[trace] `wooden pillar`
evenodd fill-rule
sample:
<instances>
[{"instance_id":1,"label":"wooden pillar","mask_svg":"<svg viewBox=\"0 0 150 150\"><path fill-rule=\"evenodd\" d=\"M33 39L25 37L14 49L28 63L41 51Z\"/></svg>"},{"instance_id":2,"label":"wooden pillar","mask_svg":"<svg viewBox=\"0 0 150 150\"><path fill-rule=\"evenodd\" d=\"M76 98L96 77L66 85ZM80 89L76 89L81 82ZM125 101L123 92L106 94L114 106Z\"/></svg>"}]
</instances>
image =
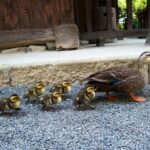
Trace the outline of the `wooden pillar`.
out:
<instances>
[{"instance_id":1,"label":"wooden pillar","mask_svg":"<svg viewBox=\"0 0 150 150\"><path fill-rule=\"evenodd\" d=\"M132 0L126 0L127 4L127 30L132 30Z\"/></svg>"},{"instance_id":2,"label":"wooden pillar","mask_svg":"<svg viewBox=\"0 0 150 150\"><path fill-rule=\"evenodd\" d=\"M92 32L92 24L91 11L91 0L86 0L86 10L87 24L87 32Z\"/></svg>"},{"instance_id":3,"label":"wooden pillar","mask_svg":"<svg viewBox=\"0 0 150 150\"><path fill-rule=\"evenodd\" d=\"M118 0L114 0L114 6L116 10L116 19L117 25L119 20L118 7Z\"/></svg>"},{"instance_id":4,"label":"wooden pillar","mask_svg":"<svg viewBox=\"0 0 150 150\"><path fill-rule=\"evenodd\" d=\"M148 13L148 23L149 33L150 31L150 0L147 0Z\"/></svg>"},{"instance_id":5,"label":"wooden pillar","mask_svg":"<svg viewBox=\"0 0 150 150\"><path fill-rule=\"evenodd\" d=\"M147 0L147 7L148 13L147 11L148 15L148 30L149 30L147 38L145 43L148 44L150 44L150 0Z\"/></svg>"},{"instance_id":6,"label":"wooden pillar","mask_svg":"<svg viewBox=\"0 0 150 150\"><path fill-rule=\"evenodd\" d=\"M112 31L112 1L111 0L107 0L106 6L107 8L107 29L108 31Z\"/></svg>"}]
</instances>

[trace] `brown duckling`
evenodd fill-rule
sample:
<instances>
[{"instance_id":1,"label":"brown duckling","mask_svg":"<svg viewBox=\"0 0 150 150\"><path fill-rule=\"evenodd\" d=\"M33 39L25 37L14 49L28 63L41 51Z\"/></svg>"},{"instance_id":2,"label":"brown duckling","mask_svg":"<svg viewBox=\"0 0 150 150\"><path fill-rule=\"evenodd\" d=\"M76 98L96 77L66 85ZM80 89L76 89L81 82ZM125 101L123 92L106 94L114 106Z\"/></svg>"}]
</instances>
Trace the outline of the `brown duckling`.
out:
<instances>
[{"instance_id":1,"label":"brown duckling","mask_svg":"<svg viewBox=\"0 0 150 150\"><path fill-rule=\"evenodd\" d=\"M37 100L39 96L43 95L45 92L45 86L43 82L39 82L35 84L35 86L27 90L27 91L24 96L24 98L25 98L29 101L27 102L31 102Z\"/></svg>"},{"instance_id":2,"label":"brown duckling","mask_svg":"<svg viewBox=\"0 0 150 150\"><path fill-rule=\"evenodd\" d=\"M53 90L52 88L52 92L58 92L62 94L63 100L65 100L65 94L69 93L72 89L72 86L70 82L66 80L64 81L59 84L55 84Z\"/></svg>"},{"instance_id":3,"label":"brown duckling","mask_svg":"<svg viewBox=\"0 0 150 150\"><path fill-rule=\"evenodd\" d=\"M137 102L141 102L145 101L145 98L138 96L137 97L134 93L139 90L143 89L148 83L148 65L150 62L150 51L146 51L148 52L144 52L139 56L138 63L138 69L134 69L123 67L111 67L111 68L100 71L98 71L85 78L84 81L87 81L87 84L92 86L96 87L99 92L106 92L106 95L105 95L108 100L114 100L118 97L111 96L109 92L116 92L127 93L130 98L134 101Z\"/></svg>"},{"instance_id":4,"label":"brown duckling","mask_svg":"<svg viewBox=\"0 0 150 150\"><path fill-rule=\"evenodd\" d=\"M60 93L65 94L70 92L72 88L70 81L64 80L66 81L62 81L60 84L56 84L54 87L53 91L56 91Z\"/></svg>"},{"instance_id":5,"label":"brown duckling","mask_svg":"<svg viewBox=\"0 0 150 150\"><path fill-rule=\"evenodd\" d=\"M96 92L95 94L96 89L92 86L90 85L89 85L85 87L78 92L75 97L73 101L73 106L79 110L96 109L95 108L95 106L89 104L95 97Z\"/></svg>"},{"instance_id":6,"label":"brown duckling","mask_svg":"<svg viewBox=\"0 0 150 150\"><path fill-rule=\"evenodd\" d=\"M49 106L57 104L61 102L62 98L61 93L57 92L52 92L54 93L48 94L46 95L41 97L40 100L40 102L43 106L43 110L50 111L55 111L53 109L49 108Z\"/></svg>"},{"instance_id":7,"label":"brown duckling","mask_svg":"<svg viewBox=\"0 0 150 150\"><path fill-rule=\"evenodd\" d=\"M21 101L20 100L19 96L15 94L14 94L8 98L5 98L0 101L0 111L3 113L7 112L5 111L14 110L19 110L20 108Z\"/></svg>"}]
</instances>

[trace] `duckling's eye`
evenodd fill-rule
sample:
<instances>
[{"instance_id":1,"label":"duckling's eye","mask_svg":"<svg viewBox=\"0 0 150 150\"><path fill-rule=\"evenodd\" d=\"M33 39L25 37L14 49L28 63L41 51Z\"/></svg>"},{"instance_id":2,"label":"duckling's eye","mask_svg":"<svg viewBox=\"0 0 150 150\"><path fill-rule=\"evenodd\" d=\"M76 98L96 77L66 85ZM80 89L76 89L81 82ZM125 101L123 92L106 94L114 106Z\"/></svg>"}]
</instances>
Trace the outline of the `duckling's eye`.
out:
<instances>
[{"instance_id":1,"label":"duckling's eye","mask_svg":"<svg viewBox=\"0 0 150 150\"><path fill-rule=\"evenodd\" d=\"M68 86L70 84L67 82L63 82L62 85L64 86Z\"/></svg>"},{"instance_id":2,"label":"duckling's eye","mask_svg":"<svg viewBox=\"0 0 150 150\"><path fill-rule=\"evenodd\" d=\"M11 97L11 99L10 97L11 101L15 102L16 101L18 100L18 97Z\"/></svg>"},{"instance_id":3,"label":"duckling's eye","mask_svg":"<svg viewBox=\"0 0 150 150\"><path fill-rule=\"evenodd\" d=\"M92 87L88 87L87 90L87 92L90 92L94 90L94 88Z\"/></svg>"},{"instance_id":4,"label":"duckling's eye","mask_svg":"<svg viewBox=\"0 0 150 150\"><path fill-rule=\"evenodd\" d=\"M42 88L43 85L41 84L37 84L36 87L38 88Z\"/></svg>"},{"instance_id":5,"label":"duckling's eye","mask_svg":"<svg viewBox=\"0 0 150 150\"><path fill-rule=\"evenodd\" d=\"M59 97L61 95L57 92L55 92L52 94L56 97Z\"/></svg>"}]
</instances>

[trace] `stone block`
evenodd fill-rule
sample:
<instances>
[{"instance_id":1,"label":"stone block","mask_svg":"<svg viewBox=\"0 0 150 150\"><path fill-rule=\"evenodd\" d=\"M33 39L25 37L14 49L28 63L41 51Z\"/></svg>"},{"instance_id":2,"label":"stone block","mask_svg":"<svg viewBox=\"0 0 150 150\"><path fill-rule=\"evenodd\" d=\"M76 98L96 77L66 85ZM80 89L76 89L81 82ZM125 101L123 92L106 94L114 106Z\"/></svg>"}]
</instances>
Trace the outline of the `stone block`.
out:
<instances>
[{"instance_id":1,"label":"stone block","mask_svg":"<svg viewBox=\"0 0 150 150\"><path fill-rule=\"evenodd\" d=\"M40 46L34 45L30 45L27 49L28 52L41 52L46 51L46 46Z\"/></svg>"},{"instance_id":2,"label":"stone block","mask_svg":"<svg viewBox=\"0 0 150 150\"><path fill-rule=\"evenodd\" d=\"M16 47L18 48L6 49L1 52L1 54L7 54L20 53L26 53L27 51L27 47Z\"/></svg>"},{"instance_id":3,"label":"stone block","mask_svg":"<svg viewBox=\"0 0 150 150\"><path fill-rule=\"evenodd\" d=\"M52 42L47 42L46 44L48 52L49 51L57 50L56 49L56 43Z\"/></svg>"},{"instance_id":4,"label":"stone block","mask_svg":"<svg viewBox=\"0 0 150 150\"><path fill-rule=\"evenodd\" d=\"M79 33L78 29L76 25L63 25L59 26L56 26L54 31L55 31L56 48L56 49L60 50L69 49L75 49L79 47Z\"/></svg>"}]
</instances>

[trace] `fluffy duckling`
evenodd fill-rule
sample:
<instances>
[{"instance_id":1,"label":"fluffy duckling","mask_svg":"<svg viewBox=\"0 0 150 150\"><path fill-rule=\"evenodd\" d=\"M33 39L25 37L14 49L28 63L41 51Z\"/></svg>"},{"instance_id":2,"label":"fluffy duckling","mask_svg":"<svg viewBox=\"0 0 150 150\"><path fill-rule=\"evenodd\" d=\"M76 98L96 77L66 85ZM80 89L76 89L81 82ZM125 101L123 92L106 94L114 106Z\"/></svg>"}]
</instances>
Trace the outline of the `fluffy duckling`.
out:
<instances>
[{"instance_id":1,"label":"fluffy duckling","mask_svg":"<svg viewBox=\"0 0 150 150\"><path fill-rule=\"evenodd\" d=\"M19 110L20 108L21 101L20 100L19 96L15 94L14 94L8 98L2 99L0 102L0 111L3 113L5 113L5 111L10 110Z\"/></svg>"},{"instance_id":2,"label":"fluffy duckling","mask_svg":"<svg viewBox=\"0 0 150 150\"><path fill-rule=\"evenodd\" d=\"M50 111L55 111L53 109L49 108L50 105L54 105L60 103L62 99L61 93L57 92L52 92L54 93L48 94L40 98L40 101L43 106L43 110Z\"/></svg>"},{"instance_id":3,"label":"fluffy duckling","mask_svg":"<svg viewBox=\"0 0 150 150\"><path fill-rule=\"evenodd\" d=\"M43 82L39 82L35 84L35 86L27 90L27 91L24 96L24 99L25 97L28 101L29 102L35 101L38 97L45 93L45 86Z\"/></svg>"},{"instance_id":4,"label":"fluffy duckling","mask_svg":"<svg viewBox=\"0 0 150 150\"><path fill-rule=\"evenodd\" d=\"M73 106L79 110L94 109L95 109L95 106L88 104L95 98L96 92L95 94L96 89L92 86L90 85L88 86L87 84L87 86L80 90L75 97L73 101Z\"/></svg>"},{"instance_id":5,"label":"fluffy duckling","mask_svg":"<svg viewBox=\"0 0 150 150\"><path fill-rule=\"evenodd\" d=\"M72 88L71 83L68 81L66 80L64 81L59 84L55 85L53 91L56 91L62 94L65 94L70 92Z\"/></svg>"},{"instance_id":6,"label":"fluffy duckling","mask_svg":"<svg viewBox=\"0 0 150 150\"><path fill-rule=\"evenodd\" d=\"M62 94L63 100L65 100L65 94L69 93L72 89L72 86L70 82L66 80L64 81L59 84L54 85L54 89L53 87L52 92L58 92Z\"/></svg>"}]
</instances>

